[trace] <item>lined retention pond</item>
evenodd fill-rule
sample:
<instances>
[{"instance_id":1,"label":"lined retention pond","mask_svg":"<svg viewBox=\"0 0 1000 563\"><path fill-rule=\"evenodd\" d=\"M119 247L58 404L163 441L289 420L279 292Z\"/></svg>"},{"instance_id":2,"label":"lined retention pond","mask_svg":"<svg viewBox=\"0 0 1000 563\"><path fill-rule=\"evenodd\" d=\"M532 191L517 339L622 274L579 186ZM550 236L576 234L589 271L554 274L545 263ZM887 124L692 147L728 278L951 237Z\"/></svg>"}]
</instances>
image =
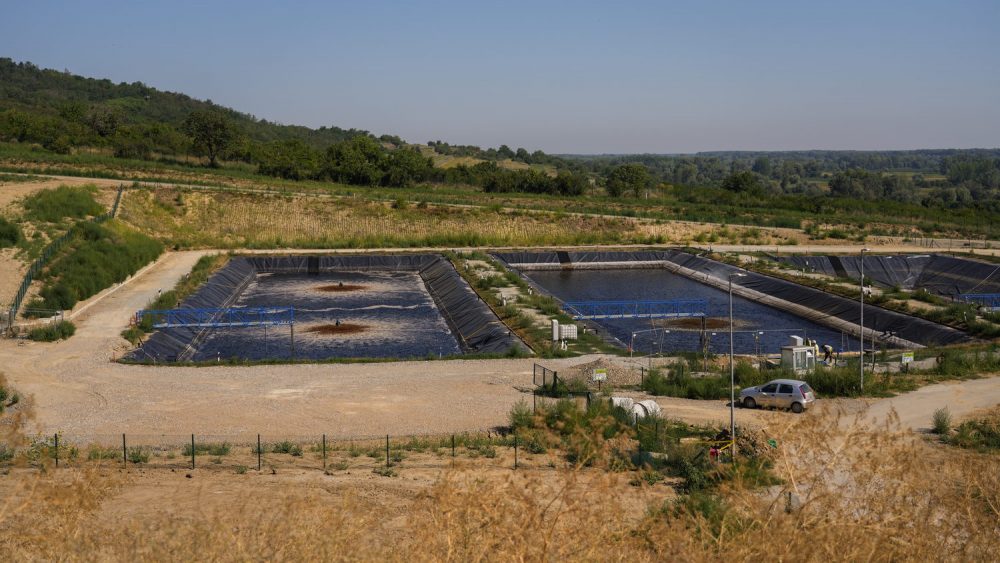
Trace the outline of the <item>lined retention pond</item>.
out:
<instances>
[{"instance_id":1,"label":"lined retention pond","mask_svg":"<svg viewBox=\"0 0 1000 563\"><path fill-rule=\"evenodd\" d=\"M335 358L407 358L456 355L463 352L416 271L375 271L369 272L341 271L316 274L292 273L260 273L239 296L234 307L268 307L277 304L295 308L294 357L314 359ZM197 361L234 358L253 360L270 359L287 359L293 357L292 331L289 326L218 329L210 332L198 347L193 359Z\"/></svg>"},{"instance_id":2,"label":"lined retention pond","mask_svg":"<svg viewBox=\"0 0 1000 563\"><path fill-rule=\"evenodd\" d=\"M729 353L729 293L697 282L663 269L573 269L524 271L522 274L562 301L662 301L678 299L705 299L707 303L707 337L710 351L717 353ZM820 345L829 344L836 350L857 350L857 340L792 314L739 297L733 296L734 322L734 350L740 354L777 353L791 334L817 340ZM596 322L627 347L631 342L636 353L650 353L701 350L702 336L700 319L657 319L625 318L621 319L601 319Z\"/></svg>"}]
</instances>

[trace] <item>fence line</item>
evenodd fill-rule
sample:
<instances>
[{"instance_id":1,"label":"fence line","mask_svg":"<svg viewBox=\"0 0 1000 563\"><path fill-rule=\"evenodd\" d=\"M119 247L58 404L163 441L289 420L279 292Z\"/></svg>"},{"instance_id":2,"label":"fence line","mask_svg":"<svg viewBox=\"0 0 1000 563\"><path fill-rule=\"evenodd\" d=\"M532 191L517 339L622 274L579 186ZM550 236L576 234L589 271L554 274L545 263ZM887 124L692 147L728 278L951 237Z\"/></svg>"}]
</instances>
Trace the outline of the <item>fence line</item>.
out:
<instances>
[{"instance_id":1,"label":"fence line","mask_svg":"<svg viewBox=\"0 0 1000 563\"><path fill-rule=\"evenodd\" d=\"M29 267L8 310L6 330L11 330L17 315L32 283L35 278L47 264L54 254L58 252L74 234L75 229L77 225L73 225L67 232L53 241L43 249L41 254ZM117 214L124 190L127 188L123 183L118 189L114 203L110 211L94 218L89 221L95 224L99 224L114 218Z\"/></svg>"},{"instance_id":2,"label":"fence line","mask_svg":"<svg viewBox=\"0 0 1000 563\"><path fill-rule=\"evenodd\" d=\"M339 438L324 434L290 437L255 435L138 435L125 433L113 436L93 436L83 440L74 440L61 433L36 437L26 445L13 447L0 443L0 467L9 467L23 461L39 466L51 463L55 468L76 467L84 463L104 460L121 466L151 469L193 469L201 467L233 469L240 473L253 468L259 471L284 467L303 469L367 469L390 472L400 466L413 469L439 468L456 462L460 456L491 467L517 469L524 466L551 467L550 460L526 460L521 439L511 432L488 430L447 434L391 435Z\"/></svg>"},{"instance_id":3,"label":"fence line","mask_svg":"<svg viewBox=\"0 0 1000 563\"><path fill-rule=\"evenodd\" d=\"M23 466L66 468L82 467L85 463L106 461L110 464L128 468L181 470L203 468L232 470L240 474L252 469L259 471L285 469L334 471L367 470L386 476L395 475L397 469L443 469L456 466L460 457L465 461L474 460L476 467L507 470L530 469L554 470L561 466L557 458L566 466L572 466L562 445L541 443L532 433L522 435L499 428L494 430L441 434L386 435L342 438L333 438L326 434L293 437L267 436L261 434L221 435L104 435L96 440L74 441L60 433L36 437L29 443L15 448L0 442L0 467ZM655 417L647 420L634 419L631 424L641 445L645 439L653 449L638 448L639 459L645 459L644 453L662 451L663 445L669 442L678 443L679 438L671 434L670 422ZM707 451L714 443L703 435L701 441Z\"/></svg>"}]
</instances>

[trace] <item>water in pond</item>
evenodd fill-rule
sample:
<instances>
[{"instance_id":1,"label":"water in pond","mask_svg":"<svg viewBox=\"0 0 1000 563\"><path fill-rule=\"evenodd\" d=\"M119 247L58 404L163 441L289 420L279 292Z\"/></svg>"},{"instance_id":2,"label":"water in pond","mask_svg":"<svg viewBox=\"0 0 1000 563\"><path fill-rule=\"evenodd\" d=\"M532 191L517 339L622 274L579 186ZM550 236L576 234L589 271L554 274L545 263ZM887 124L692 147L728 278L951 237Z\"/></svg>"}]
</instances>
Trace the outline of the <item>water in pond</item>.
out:
<instances>
[{"instance_id":1,"label":"water in pond","mask_svg":"<svg viewBox=\"0 0 1000 563\"><path fill-rule=\"evenodd\" d=\"M428 293L422 280L416 272L345 272L316 274L260 274L241 295L234 306L257 307L290 306L295 308L294 347L295 358L321 359L332 358L411 358L461 354L461 349ZM219 329L212 331L200 345L194 359L200 361L222 358L265 359L289 359L292 355L291 329L287 326Z\"/></svg>"},{"instance_id":2,"label":"water in pond","mask_svg":"<svg viewBox=\"0 0 1000 563\"><path fill-rule=\"evenodd\" d=\"M622 269L618 270L585 270L531 271L524 273L533 281L563 301L662 301L678 299L706 299L707 303L709 349L716 353L729 353L729 293L660 269ZM817 340L820 344L830 344L835 350L858 345L838 332L789 313L733 295L735 335L733 343L736 354L777 353L792 334ZM601 319L596 321L626 346L632 342L636 353L648 353L701 350L700 319L653 319L627 318L623 319Z\"/></svg>"}]
</instances>

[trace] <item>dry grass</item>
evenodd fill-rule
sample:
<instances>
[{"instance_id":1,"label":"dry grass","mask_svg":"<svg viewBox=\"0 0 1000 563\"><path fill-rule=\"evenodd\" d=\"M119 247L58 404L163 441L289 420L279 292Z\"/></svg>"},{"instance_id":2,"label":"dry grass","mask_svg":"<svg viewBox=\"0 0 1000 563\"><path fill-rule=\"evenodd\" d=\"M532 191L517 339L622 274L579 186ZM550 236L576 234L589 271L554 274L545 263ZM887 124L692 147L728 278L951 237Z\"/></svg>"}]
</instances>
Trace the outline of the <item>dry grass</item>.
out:
<instances>
[{"instance_id":1,"label":"dry grass","mask_svg":"<svg viewBox=\"0 0 1000 563\"><path fill-rule=\"evenodd\" d=\"M22 467L0 479L0 550L7 560L370 560L463 561L628 560L633 561L802 560L819 561L998 560L1000 554L1000 458L933 444L888 427L873 429L828 413L793 420L771 431L778 443L775 471L785 484L761 490L740 476L712 492L678 497L664 496L665 484L630 486L631 472L614 472L604 462L607 453L630 444L605 442L591 465L518 472L474 465L432 473L425 488L410 486L405 461L398 477L368 476L346 484L324 475L310 481L299 472L254 476L230 474L215 477L222 499L202 489L188 499L175 493L189 480L160 469L173 485L160 497L142 491L154 472L122 472L96 462L79 470ZM134 512L121 512L123 495L138 488L140 502ZM21 419L2 426L5 440L22 440Z\"/></svg>"},{"instance_id":2,"label":"dry grass","mask_svg":"<svg viewBox=\"0 0 1000 563\"><path fill-rule=\"evenodd\" d=\"M431 206L394 209L390 204L359 199L337 199L195 192L183 194L179 201L174 197L163 198L158 191L131 191L126 194L120 218L145 232L179 247L326 247L405 247L418 246L562 244L631 242L645 240L630 219L585 217L541 213L526 213L481 209Z\"/></svg>"}]
</instances>

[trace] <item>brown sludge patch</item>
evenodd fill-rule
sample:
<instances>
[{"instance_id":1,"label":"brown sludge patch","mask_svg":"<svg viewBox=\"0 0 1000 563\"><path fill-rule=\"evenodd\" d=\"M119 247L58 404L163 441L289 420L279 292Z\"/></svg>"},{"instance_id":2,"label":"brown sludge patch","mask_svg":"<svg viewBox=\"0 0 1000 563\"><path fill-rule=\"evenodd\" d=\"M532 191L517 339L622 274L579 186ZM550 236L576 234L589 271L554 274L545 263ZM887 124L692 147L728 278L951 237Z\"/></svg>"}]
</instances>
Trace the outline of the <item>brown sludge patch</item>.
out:
<instances>
[{"instance_id":1,"label":"brown sludge patch","mask_svg":"<svg viewBox=\"0 0 1000 563\"><path fill-rule=\"evenodd\" d=\"M306 329L306 332L315 333L323 335L330 335L353 334L359 333L367 331L370 327L366 325L349 323L341 323L340 325L332 324L328 324L311 327Z\"/></svg>"},{"instance_id":2,"label":"brown sludge patch","mask_svg":"<svg viewBox=\"0 0 1000 563\"><path fill-rule=\"evenodd\" d=\"M694 317L684 317L686 318L660 319L654 321L656 325L669 328L698 329L702 329L702 319ZM710 330L717 329L728 329L729 325L729 318L709 318L705 319L705 328ZM734 323L734 327L738 328L746 324L737 318Z\"/></svg>"},{"instance_id":3,"label":"brown sludge patch","mask_svg":"<svg viewBox=\"0 0 1000 563\"><path fill-rule=\"evenodd\" d=\"M341 292L358 291L367 289L367 286L355 284L333 284L329 285L321 286L317 288L319 291L330 292Z\"/></svg>"}]
</instances>

